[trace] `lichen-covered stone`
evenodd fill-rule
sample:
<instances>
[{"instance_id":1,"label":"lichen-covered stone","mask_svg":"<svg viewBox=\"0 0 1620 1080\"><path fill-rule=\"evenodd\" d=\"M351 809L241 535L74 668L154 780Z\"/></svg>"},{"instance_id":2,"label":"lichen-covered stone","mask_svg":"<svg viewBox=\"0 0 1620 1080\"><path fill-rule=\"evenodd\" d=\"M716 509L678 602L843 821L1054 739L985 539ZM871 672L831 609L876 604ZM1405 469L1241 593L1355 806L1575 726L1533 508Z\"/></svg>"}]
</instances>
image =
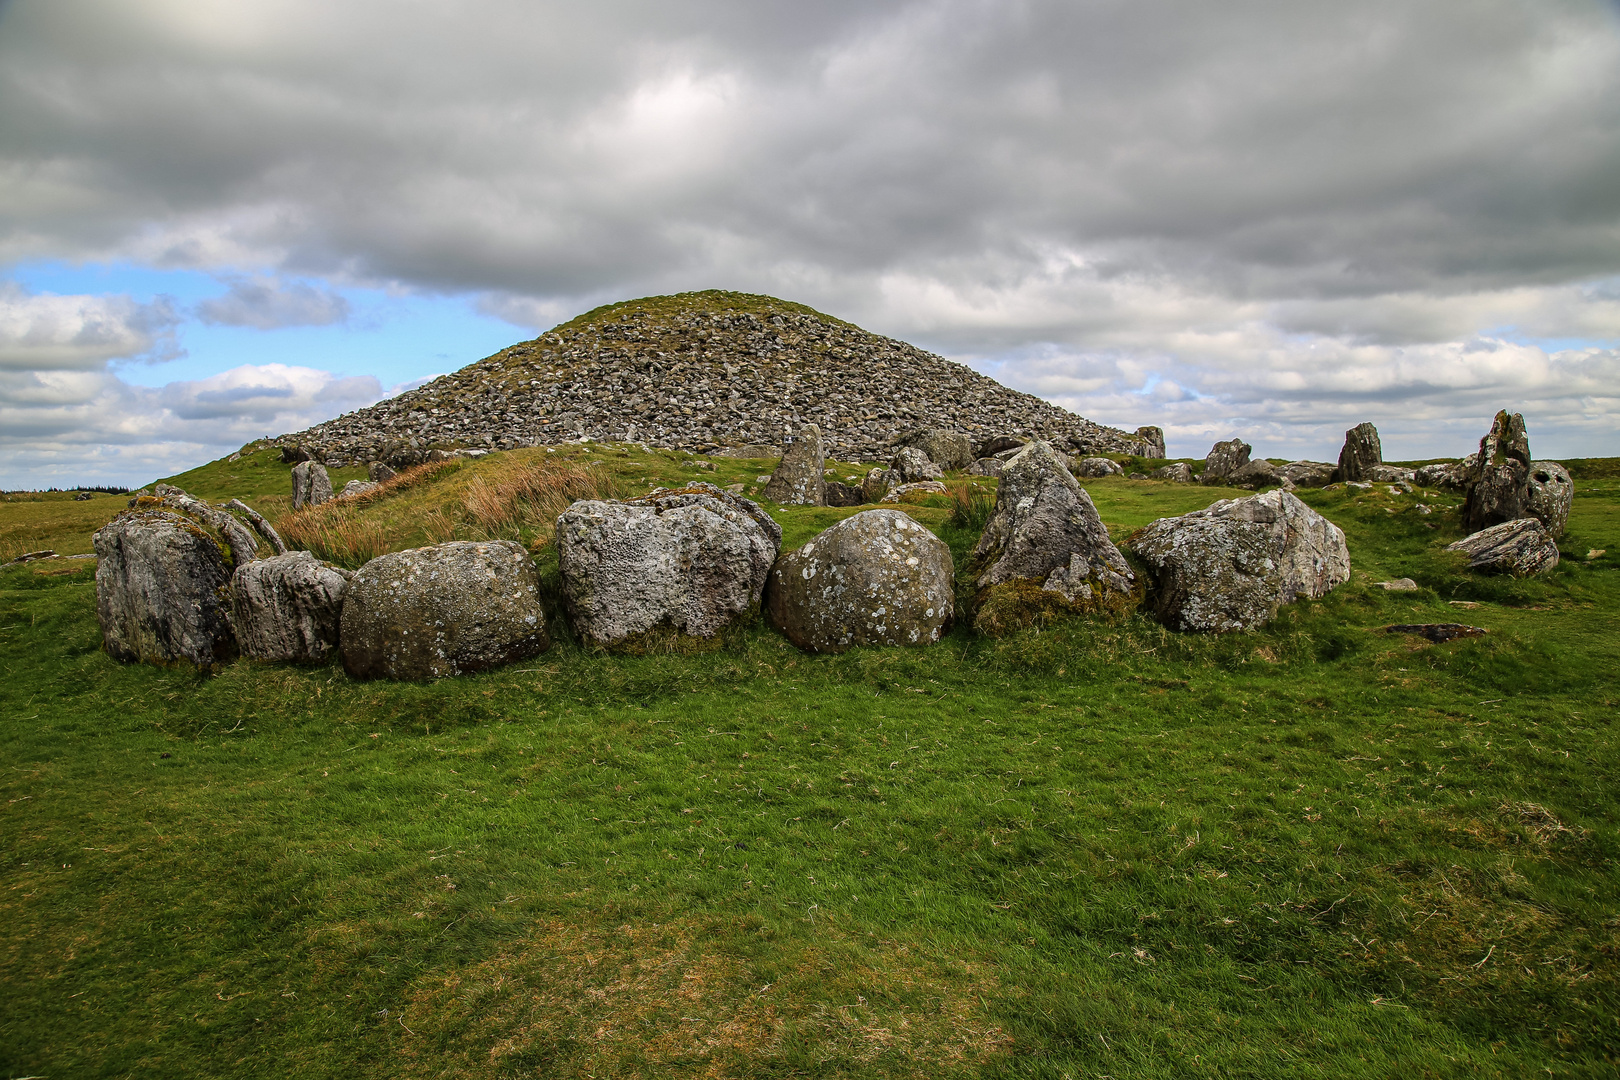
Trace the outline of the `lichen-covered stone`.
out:
<instances>
[{"instance_id":1,"label":"lichen-covered stone","mask_svg":"<svg viewBox=\"0 0 1620 1080\"><path fill-rule=\"evenodd\" d=\"M635 648L647 633L666 630L692 638L713 639L723 628L758 611L767 576L780 548L781 528L754 503L705 482L675 491L662 491L626 502L582 501L572 504L558 519L556 534L564 594L572 627L586 641L607 647Z\"/></svg>"},{"instance_id":2,"label":"lichen-covered stone","mask_svg":"<svg viewBox=\"0 0 1620 1080\"><path fill-rule=\"evenodd\" d=\"M783 505L825 506L825 454L821 431L815 424L801 426L793 441L788 445L780 463L769 479L762 493L765 499Z\"/></svg>"},{"instance_id":3,"label":"lichen-covered stone","mask_svg":"<svg viewBox=\"0 0 1620 1080\"><path fill-rule=\"evenodd\" d=\"M1526 517L1488 527L1448 546L1447 550L1461 552L1470 558L1468 569L1483 573L1526 577L1552 570L1558 564L1559 554L1556 542L1538 519Z\"/></svg>"},{"instance_id":4,"label":"lichen-covered stone","mask_svg":"<svg viewBox=\"0 0 1620 1080\"><path fill-rule=\"evenodd\" d=\"M1559 462L1545 461L1531 462L1524 504L1527 513L1541 522L1551 536L1556 539L1565 532L1574 492L1573 481L1567 470Z\"/></svg>"},{"instance_id":5,"label":"lichen-covered stone","mask_svg":"<svg viewBox=\"0 0 1620 1080\"><path fill-rule=\"evenodd\" d=\"M902 511L879 509L860 512L827 529L797 551L782 554L772 569L765 604L770 622L800 648L814 652L840 652L854 646L925 645L937 641L950 620L954 601L952 563L948 545Z\"/></svg>"},{"instance_id":6,"label":"lichen-covered stone","mask_svg":"<svg viewBox=\"0 0 1620 1080\"><path fill-rule=\"evenodd\" d=\"M1276 469L1279 475L1297 487L1322 487L1332 482L1335 469L1331 464L1303 460L1288 463Z\"/></svg>"},{"instance_id":7,"label":"lichen-covered stone","mask_svg":"<svg viewBox=\"0 0 1620 1080\"><path fill-rule=\"evenodd\" d=\"M891 459L888 469L890 483L907 484L931 480L937 481L943 478L943 470L920 449L915 447L902 447Z\"/></svg>"},{"instance_id":8,"label":"lichen-covered stone","mask_svg":"<svg viewBox=\"0 0 1620 1080\"><path fill-rule=\"evenodd\" d=\"M212 671L234 659L239 651L229 615L229 569L220 542L196 522L169 510L144 508L122 512L92 537L97 558L96 583L97 614L107 652L119 661L191 666Z\"/></svg>"},{"instance_id":9,"label":"lichen-covered stone","mask_svg":"<svg viewBox=\"0 0 1620 1080\"><path fill-rule=\"evenodd\" d=\"M1124 475L1124 470L1119 464L1108 458L1102 457L1085 457L1071 460L1072 474L1078 478L1100 478L1119 475Z\"/></svg>"},{"instance_id":10,"label":"lichen-covered stone","mask_svg":"<svg viewBox=\"0 0 1620 1080\"><path fill-rule=\"evenodd\" d=\"M232 609L241 654L258 660L286 662L322 662L338 646L343 596L352 573L324 563L308 551L295 551L238 566L231 579Z\"/></svg>"},{"instance_id":11,"label":"lichen-covered stone","mask_svg":"<svg viewBox=\"0 0 1620 1080\"><path fill-rule=\"evenodd\" d=\"M973 460L972 443L968 436L946 428L932 427L910 432L897 441L897 446L917 448L943 470L956 470L965 468Z\"/></svg>"},{"instance_id":12,"label":"lichen-covered stone","mask_svg":"<svg viewBox=\"0 0 1620 1080\"><path fill-rule=\"evenodd\" d=\"M1436 487L1458 491L1465 490L1468 477L1472 472L1477 461L1477 453L1455 462L1442 462L1421 466L1414 471L1414 482L1425 487Z\"/></svg>"},{"instance_id":13,"label":"lichen-covered stone","mask_svg":"<svg viewBox=\"0 0 1620 1080\"><path fill-rule=\"evenodd\" d=\"M380 486L378 482L355 479L347 482L337 497L342 498L347 498L365 494L376 489Z\"/></svg>"},{"instance_id":14,"label":"lichen-covered stone","mask_svg":"<svg viewBox=\"0 0 1620 1080\"><path fill-rule=\"evenodd\" d=\"M1195 479L1190 465L1184 462L1176 462L1157 468L1150 474L1150 478L1160 480L1178 483L1191 483Z\"/></svg>"},{"instance_id":15,"label":"lichen-covered stone","mask_svg":"<svg viewBox=\"0 0 1620 1080\"><path fill-rule=\"evenodd\" d=\"M1204 632L1225 632L1256 627L1272 619L1278 606L1301 598L1320 597L1350 578L1350 558L1342 530L1289 493L1278 490L1241 499L1223 500L1203 510L1175 518L1159 519L1130 538L1124 545L1147 565L1154 582L1148 598L1159 618L1174 629Z\"/></svg>"},{"instance_id":16,"label":"lichen-covered stone","mask_svg":"<svg viewBox=\"0 0 1620 1080\"><path fill-rule=\"evenodd\" d=\"M975 450L975 459L988 458L1019 449L1029 441L1027 437L1023 437L1003 434L991 437L978 445Z\"/></svg>"},{"instance_id":17,"label":"lichen-covered stone","mask_svg":"<svg viewBox=\"0 0 1620 1080\"><path fill-rule=\"evenodd\" d=\"M896 481L887 468L881 467L870 470L863 479L861 486L861 494L862 504L870 504L880 502L889 489Z\"/></svg>"},{"instance_id":18,"label":"lichen-covered stone","mask_svg":"<svg viewBox=\"0 0 1620 1080\"><path fill-rule=\"evenodd\" d=\"M460 541L382 555L360 567L346 588L341 616L340 646L346 671L353 677L424 680L488 669L531 657L550 647L539 595L539 581L531 559L521 545L508 541L480 542Z\"/></svg>"},{"instance_id":19,"label":"lichen-covered stone","mask_svg":"<svg viewBox=\"0 0 1620 1080\"><path fill-rule=\"evenodd\" d=\"M931 495L944 495L949 493L946 485L940 481L920 481L898 485L889 489L880 501L884 503L899 503L903 501L917 501Z\"/></svg>"},{"instance_id":20,"label":"lichen-covered stone","mask_svg":"<svg viewBox=\"0 0 1620 1080\"><path fill-rule=\"evenodd\" d=\"M971 463L966 470L969 475L982 476L995 478L999 477L1004 466L1004 461L994 457L982 457Z\"/></svg>"},{"instance_id":21,"label":"lichen-covered stone","mask_svg":"<svg viewBox=\"0 0 1620 1080\"><path fill-rule=\"evenodd\" d=\"M1522 415L1509 413L1504 410L1495 415L1491 429L1482 439L1464 483L1465 496L1461 515L1464 528L1471 533L1498 524L1529 516L1526 504L1531 458L1527 432Z\"/></svg>"},{"instance_id":22,"label":"lichen-covered stone","mask_svg":"<svg viewBox=\"0 0 1620 1080\"><path fill-rule=\"evenodd\" d=\"M1360 481L1381 479L1373 474L1373 469L1382 464L1381 443L1376 427L1370 423L1362 423L1347 431L1339 459L1337 478L1344 481Z\"/></svg>"},{"instance_id":23,"label":"lichen-covered stone","mask_svg":"<svg viewBox=\"0 0 1620 1080\"><path fill-rule=\"evenodd\" d=\"M1255 489L1262 487L1284 485L1284 478L1271 462L1263 458L1254 459L1227 475L1226 480L1231 486Z\"/></svg>"},{"instance_id":24,"label":"lichen-covered stone","mask_svg":"<svg viewBox=\"0 0 1620 1080\"><path fill-rule=\"evenodd\" d=\"M1142 592L1135 574L1109 537L1091 500L1049 445L1037 440L1028 444L1005 463L998 486L995 507L976 548L969 568L977 591L973 601L975 625L985 632L1000 632L1019 623L1008 596L1025 596L1032 583L1049 595L1041 598L1044 607L1059 599L1073 612L1115 612L1134 607ZM998 616L993 625L978 617L993 600Z\"/></svg>"},{"instance_id":25,"label":"lichen-covered stone","mask_svg":"<svg viewBox=\"0 0 1620 1080\"><path fill-rule=\"evenodd\" d=\"M1224 483L1227 477L1248 463L1253 448L1239 439L1216 442L1206 457L1205 467L1199 477L1200 482L1207 484L1216 483Z\"/></svg>"},{"instance_id":26,"label":"lichen-covered stone","mask_svg":"<svg viewBox=\"0 0 1620 1080\"><path fill-rule=\"evenodd\" d=\"M1166 448L1164 432L1161 427L1149 425L1136 428L1135 435L1144 442L1143 449L1140 455L1150 459L1162 459L1166 457Z\"/></svg>"},{"instance_id":27,"label":"lichen-covered stone","mask_svg":"<svg viewBox=\"0 0 1620 1080\"><path fill-rule=\"evenodd\" d=\"M295 465L291 473L292 489L292 509L297 510L309 506L316 506L334 498L328 471L322 464L311 460L306 460Z\"/></svg>"}]
</instances>

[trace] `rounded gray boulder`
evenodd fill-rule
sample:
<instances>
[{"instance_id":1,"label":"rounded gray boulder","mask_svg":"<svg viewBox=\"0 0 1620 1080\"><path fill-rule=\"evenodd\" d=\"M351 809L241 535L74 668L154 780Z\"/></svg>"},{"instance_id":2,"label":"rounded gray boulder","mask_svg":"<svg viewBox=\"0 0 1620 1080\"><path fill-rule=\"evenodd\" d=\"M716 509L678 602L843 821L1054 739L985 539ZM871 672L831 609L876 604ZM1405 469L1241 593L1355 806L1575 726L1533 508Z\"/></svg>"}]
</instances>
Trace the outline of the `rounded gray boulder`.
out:
<instances>
[{"instance_id":1,"label":"rounded gray boulder","mask_svg":"<svg viewBox=\"0 0 1620 1080\"><path fill-rule=\"evenodd\" d=\"M770 622L800 648L814 652L841 652L853 646L926 645L937 641L951 618L954 600L952 560L948 546L910 516L898 510L879 509L860 512L825 530L799 550L783 554L771 570L765 605Z\"/></svg>"},{"instance_id":2,"label":"rounded gray boulder","mask_svg":"<svg viewBox=\"0 0 1620 1080\"><path fill-rule=\"evenodd\" d=\"M356 678L425 680L497 667L538 654L550 645L540 601L538 578L528 552L511 541L480 542L460 541L379 556L357 570L345 591L340 623L340 644L345 669Z\"/></svg>"},{"instance_id":3,"label":"rounded gray boulder","mask_svg":"<svg viewBox=\"0 0 1620 1080\"><path fill-rule=\"evenodd\" d=\"M296 551L239 565L231 579L232 607L237 637L242 654L255 659L285 662L321 662L338 646L343 596L352 573L324 563L308 551Z\"/></svg>"}]
</instances>

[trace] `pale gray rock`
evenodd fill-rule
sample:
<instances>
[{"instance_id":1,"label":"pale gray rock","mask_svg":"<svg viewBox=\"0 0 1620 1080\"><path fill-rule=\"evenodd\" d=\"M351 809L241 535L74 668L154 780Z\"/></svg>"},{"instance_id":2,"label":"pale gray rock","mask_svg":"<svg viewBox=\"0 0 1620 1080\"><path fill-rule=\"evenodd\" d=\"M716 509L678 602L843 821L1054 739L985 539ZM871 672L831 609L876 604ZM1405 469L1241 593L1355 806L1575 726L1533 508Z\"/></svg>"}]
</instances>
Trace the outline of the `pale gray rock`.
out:
<instances>
[{"instance_id":1,"label":"pale gray rock","mask_svg":"<svg viewBox=\"0 0 1620 1080\"><path fill-rule=\"evenodd\" d=\"M1149 597L1160 619L1177 630L1216 632L1254 628L1272 619L1278 606L1303 597L1320 597L1350 578L1350 559L1343 531L1288 492L1277 490L1245 498L1220 501L1201 511L1153 522L1125 544L1149 566L1155 584Z\"/></svg>"},{"instance_id":2,"label":"pale gray rock","mask_svg":"<svg viewBox=\"0 0 1620 1080\"><path fill-rule=\"evenodd\" d=\"M311 506L316 506L328 501L334 497L329 476L325 467L317 462L311 461L303 461L293 467L292 474L292 508L296 510Z\"/></svg>"},{"instance_id":3,"label":"pale gray rock","mask_svg":"<svg viewBox=\"0 0 1620 1080\"><path fill-rule=\"evenodd\" d=\"M532 561L521 545L508 541L481 542L461 541L387 554L369 561L356 572L346 588L340 620L340 647L346 671L353 677L424 680L488 669L531 657L550 647L539 596L539 581Z\"/></svg>"},{"instance_id":4,"label":"pale gray rock","mask_svg":"<svg viewBox=\"0 0 1620 1080\"><path fill-rule=\"evenodd\" d=\"M1071 460L1071 473L1078 478L1100 478L1125 474L1123 467L1109 458L1101 457L1085 457Z\"/></svg>"},{"instance_id":5,"label":"pale gray rock","mask_svg":"<svg viewBox=\"0 0 1620 1080\"><path fill-rule=\"evenodd\" d=\"M1237 438L1223 442L1217 442L1206 457L1205 467L1200 476L1200 482L1207 484L1222 482L1232 473L1249 463L1252 447Z\"/></svg>"},{"instance_id":6,"label":"pale gray rock","mask_svg":"<svg viewBox=\"0 0 1620 1080\"><path fill-rule=\"evenodd\" d=\"M1460 491L1466 487L1467 476L1471 473L1477 461L1477 453L1456 462L1444 462L1425 465L1415 470L1414 482L1426 487L1436 487L1449 490Z\"/></svg>"},{"instance_id":7,"label":"pale gray rock","mask_svg":"<svg viewBox=\"0 0 1620 1080\"><path fill-rule=\"evenodd\" d=\"M342 498L354 497L375 490L380 486L377 482L355 479L347 482L337 497Z\"/></svg>"},{"instance_id":8,"label":"pale gray rock","mask_svg":"<svg viewBox=\"0 0 1620 1080\"><path fill-rule=\"evenodd\" d=\"M929 480L941 481L944 471L921 450L915 447L903 447L894 456L889 465L890 483L906 484Z\"/></svg>"},{"instance_id":9,"label":"pale gray rock","mask_svg":"<svg viewBox=\"0 0 1620 1080\"><path fill-rule=\"evenodd\" d=\"M1462 511L1462 525L1469 533L1529 516L1526 505L1531 459L1528 437L1522 415L1507 413L1504 409L1495 416L1491 430L1482 438L1479 450L1464 481L1465 496Z\"/></svg>"},{"instance_id":10,"label":"pale gray rock","mask_svg":"<svg viewBox=\"0 0 1620 1080\"><path fill-rule=\"evenodd\" d=\"M999 477L1004 466L1003 461L993 457L984 457L976 460L968 466L966 471L970 475L992 477Z\"/></svg>"},{"instance_id":11,"label":"pale gray rock","mask_svg":"<svg viewBox=\"0 0 1620 1080\"><path fill-rule=\"evenodd\" d=\"M926 480L898 485L889 489L880 501L884 503L899 503L907 494L921 494L925 495L938 494L948 494L948 489L942 481Z\"/></svg>"},{"instance_id":12,"label":"pale gray rock","mask_svg":"<svg viewBox=\"0 0 1620 1080\"><path fill-rule=\"evenodd\" d=\"M1326 463L1301 460L1289 463L1277 469L1279 475L1297 487L1323 487L1332 482L1335 469L1332 465Z\"/></svg>"},{"instance_id":13,"label":"pale gray rock","mask_svg":"<svg viewBox=\"0 0 1620 1080\"><path fill-rule=\"evenodd\" d=\"M1554 539L1559 538L1565 532L1574 492L1573 481L1566 469L1559 462L1545 461L1531 462L1524 506L1529 515L1539 520Z\"/></svg>"},{"instance_id":14,"label":"pale gray rock","mask_svg":"<svg viewBox=\"0 0 1620 1080\"><path fill-rule=\"evenodd\" d=\"M212 528L224 539L235 565L241 565L257 557L258 541L251 529L232 515L190 495L177 487L160 483L154 487L163 505Z\"/></svg>"},{"instance_id":15,"label":"pale gray rock","mask_svg":"<svg viewBox=\"0 0 1620 1080\"><path fill-rule=\"evenodd\" d=\"M1400 483L1411 484L1415 479L1416 473L1414 469L1384 464L1370 467L1363 478L1380 483Z\"/></svg>"},{"instance_id":16,"label":"pale gray rock","mask_svg":"<svg viewBox=\"0 0 1620 1080\"><path fill-rule=\"evenodd\" d=\"M1339 459L1337 477L1341 480L1383 480L1372 471L1382 463L1381 443L1376 427L1370 423L1362 423L1347 431Z\"/></svg>"},{"instance_id":17,"label":"pale gray rock","mask_svg":"<svg viewBox=\"0 0 1620 1080\"><path fill-rule=\"evenodd\" d=\"M1162 459L1166 457L1166 445L1163 429L1157 426L1141 426L1136 429L1135 434L1145 445L1141 456L1151 459Z\"/></svg>"},{"instance_id":18,"label":"pale gray rock","mask_svg":"<svg viewBox=\"0 0 1620 1080\"><path fill-rule=\"evenodd\" d=\"M343 594L352 573L324 563L308 551L294 551L237 566L231 581L233 619L241 654L258 660L285 662L321 662L338 646Z\"/></svg>"},{"instance_id":19,"label":"pale gray rock","mask_svg":"<svg viewBox=\"0 0 1620 1080\"><path fill-rule=\"evenodd\" d=\"M1153 479L1179 483L1191 483L1195 479L1190 465L1184 462L1175 462L1156 469L1149 475Z\"/></svg>"},{"instance_id":20,"label":"pale gray rock","mask_svg":"<svg viewBox=\"0 0 1620 1080\"><path fill-rule=\"evenodd\" d=\"M1011 593L1027 594L1031 586L1059 595L1067 603L1086 610L1115 611L1134 605L1138 590L1135 574L1109 537L1092 501L1048 443L1036 440L1023 447L1004 467L997 490L995 507L975 549L970 569L978 593L974 600L975 618L989 602L997 601L997 618L1005 622L1012 614L1002 609ZM993 597L990 592L1005 585L1001 592L1008 595Z\"/></svg>"},{"instance_id":21,"label":"pale gray rock","mask_svg":"<svg viewBox=\"0 0 1620 1080\"><path fill-rule=\"evenodd\" d=\"M754 503L705 482L675 491L663 491L625 502L579 501L559 516L556 532L564 596L573 628L583 639L602 646L634 646L643 634L663 628L696 638L712 638L730 624L758 612L767 576L779 552L781 528Z\"/></svg>"},{"instance_id":22,"label":"pale gray rock","mask_svg":"<svg viewBox=\"0 0 1620 1080\"><path fill-rule=\"evenodd\" d=\"M797 551L783 554L771 571L765 606L771 623L801 649L814 652L840 652L855 646L926 645L937 641L950 620L954 603L953 570L949 547L902 511L878 509L860 512L827 529Z\"/></svg>"},{"instance_id":23,"label":"pale gray rock","mask_svg":"<svg viewBox=\"0 0 1620 1080\"><path fill-rule=\"evenodd\" d=\"M825 454L822 436L819 426L808 424L800 428L795 438L788 446L780 463L767 482L762 494L765 499L783 505L825 506Z\"/></svg>"},{"instance_id":24,"label":"pale gray rock","mask_svg":"<svg viewBox=\"0 0 1620 1080\"><path fill-rule=\"evenodd\" d=\"M271 547L274 554L287 554L288 548L278 532L255 509L238 499L232 499L222 505L222 509L237 512L247 517L252 527Z\"/></svg>"},{"instance_id":25,"label":"pale gray rock","mask_svg":"<svg viewBox=\"0 0 1620 1080\"><path fill-rule=\"evenodd\" d=\"M1387 591L1416 591L1419 587L1413 579L1404 577L1389 581L1375 582L1374 587L1380 587Z\"/></svg>"},{"instance_id":26,"label":"pale gray rock","mask_svg":"<svg viewBox=\"0 0 1620 1080\"><path fill-rule=\"evenodd\" d=\"M397 475L397 471L382 461L372 461L368 467L368 479L375 483L382 483Z\"/></svg>"},{"instance_id":27,"label":"pale gray rock","mask_svg":"<svg viewBox=\"0 0 1620 1080\"><path fill-rule=\"evenodd\" d=\"M236 658L238 649L227 606L230 572L221 543L196 522L171 510L149 508L124 511L95 534L97 614L108 654L121 661L190 666L212 671Z\"/></svg>"},{"instance_id":28,"label":"pale gray rock","mask_svg":"<svg viewBox=\"0 0 1620 1080\"><path fill-rule=\"evenodd\" d=\"M897 441L897 446L915 448L923 452L930 461L946 471L964 469L974 459L972 442L967 435L944 428L932 427L910 432Z\"/></svg>"},{"instance_id":29,"label":"pale gray rock","mask_svg":"<svg viewBox=\"0 0 1620 1080\"><path fill-rule=\"evenodd\" d=\"M1559 554L1556 542L1538 519L1526 517L1488 527L1448 546L1447 550L1462 552L1470 558L1468 569L1484 573L1527 577L1551 570L1558 564Z\"/></svg>"},{"instance_id":30,"label":"pale gray rock","mask_svg":"<svg viewBox=\"0 0 1620 1080\"><path fill-rule=\"evenodd\" d=\"M715 448L709 452L710 456L743 459L767 459L776 458L780 452L780 448L776 446L767 444L744 444L744 445Z\"/></svg>"}]
</instances>

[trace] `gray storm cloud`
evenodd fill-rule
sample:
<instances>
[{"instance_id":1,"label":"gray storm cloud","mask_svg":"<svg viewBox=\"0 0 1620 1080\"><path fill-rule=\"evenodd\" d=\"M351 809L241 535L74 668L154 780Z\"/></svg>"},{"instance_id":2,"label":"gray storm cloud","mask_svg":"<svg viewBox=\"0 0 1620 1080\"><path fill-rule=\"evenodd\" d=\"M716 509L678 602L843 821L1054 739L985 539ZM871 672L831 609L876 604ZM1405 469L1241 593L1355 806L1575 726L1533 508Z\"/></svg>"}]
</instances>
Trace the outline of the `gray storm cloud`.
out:
<instances>
[{"instance_id":1,"label":"gray storm cloud","mask_svg":"<svg viewBox=\"0 0 1620 1080\"><path fill-rule=\"evenodd\" d=\"M1501 404L1522 408L1583 446L1618 433L1608 392L1620 320L1620 17L1614 3L1507 0L1363 3L1050 2L457 4L16 0L0 14L0 259L124 259L238 275L230 294L199 309L203 319L262 327L338 321L341 298L318 286L265 284L246 270L477 296L482 309L536 327L600 302L649 292L718 286L782 294L937 349L1108 422L1167 424L1173 445L1238 430L1318 453L1351 419L1374 419L1414 433L1472 427Z\"/></svg>"}]
</instances>

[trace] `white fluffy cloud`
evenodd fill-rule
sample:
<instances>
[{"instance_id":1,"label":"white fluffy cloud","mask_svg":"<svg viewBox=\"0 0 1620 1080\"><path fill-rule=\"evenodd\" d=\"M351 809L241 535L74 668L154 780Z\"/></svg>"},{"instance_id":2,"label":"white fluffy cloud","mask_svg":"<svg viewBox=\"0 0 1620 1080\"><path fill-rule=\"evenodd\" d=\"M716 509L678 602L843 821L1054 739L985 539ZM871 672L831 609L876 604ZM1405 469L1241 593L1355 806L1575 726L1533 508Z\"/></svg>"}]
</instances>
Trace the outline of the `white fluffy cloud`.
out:
<instances>
[{"instance_id":1,"label":"white fluffy cloud","mask_svg":"<svg viewBox=\"0 0 1620 1080\"><path fill-rule=\"evenodd\" d=\"M1620 13L1605 0L1373 0L1357 3L922 0L852 3L469 0L463 4L12 0L0 19L0 258L118 259L238 275L231 293L199 315L240 326L327 325L345 313L320 280L483 296L482 309L537 327L607 299L711 286L781 294L975 362L1106 421L1162 424L1186 439L1238 432L1323 454L1349 419L1446 435L1510 404L1576 452L1604 452L1620 434L1610 399L1589 383L1610 376L1620 315ZM246 275L265 269L316 284L276 285ZM115 347L88 334L83 364Z\"/></svg>"},{"instance_id":2,"label":"white fluffy cloud","mask_svg":"<svg viewBox=\"0 0 1620 1080\"><path fill-rule=\"evenodd\" d=\"M111 359L144 356L158 359L173 354L173 329L180 320L169 301L141 304L126 296L87 296L30 295L13 284L0 283L0 372L97 370Z\"/></svg>"}]
</instances>

